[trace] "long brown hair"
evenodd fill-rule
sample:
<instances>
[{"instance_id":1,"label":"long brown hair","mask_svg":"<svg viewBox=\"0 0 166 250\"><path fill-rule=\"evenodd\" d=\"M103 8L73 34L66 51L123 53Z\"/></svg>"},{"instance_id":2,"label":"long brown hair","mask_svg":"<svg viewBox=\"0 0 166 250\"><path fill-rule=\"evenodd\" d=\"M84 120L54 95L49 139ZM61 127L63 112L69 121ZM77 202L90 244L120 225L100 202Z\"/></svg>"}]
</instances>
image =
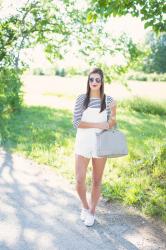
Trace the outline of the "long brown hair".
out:
<instances>
[{"instance_id":1,"label":"long brown hair","mask_svg":"<svg viewBox=\"0 0 166 250\"><path fill-rule=\"evenodd\" d=\"M105 101L104 86L104 76L103 71L99 68L95 68L89 73L88 78L87 85L87 89L86 96L84 102L84 108L86 109L88 106L90 99L90 92L89 79L91 74L96 74L96 73L100 75L101 79L101 83L100 92L101 105L100 112L102 112L106 107Z\"/></svg>"}]
</instances>

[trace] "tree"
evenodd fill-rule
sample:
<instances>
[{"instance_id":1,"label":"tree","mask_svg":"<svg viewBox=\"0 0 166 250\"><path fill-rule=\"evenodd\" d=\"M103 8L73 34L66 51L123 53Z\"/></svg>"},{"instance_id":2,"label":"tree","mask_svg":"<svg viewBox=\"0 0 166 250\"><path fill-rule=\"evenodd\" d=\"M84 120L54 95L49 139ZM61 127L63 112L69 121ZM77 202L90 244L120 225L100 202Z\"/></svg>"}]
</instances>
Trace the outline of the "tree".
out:
<instances>
[{"instance_id":1,"label":"tree","mask_svg":"<svg viewBox=\"0 0 166 250\"><path fill-rule=\"evenodd\" d=\"M105 73L106 82L111 83L113 79L114 79L127 72L129 68L133 68L144 56L146 52L144 48L137 44L133 42L131 38L127 34L123 33L118 37L114 37L110 34L105 32L101 26L100 36L97 35L99 31L92 29L92 33L89 33L89 40L85 43L80 43L79 52L83 55L86 62L90 65L94 67L94 65L103 69ZM123 58L123 63L121 62L115 64L111 62L114 56L118 54ZM87 33L86 35L87 39L88 37ZM93 37L92 35L93 32Z\"/></svg>"},{"instance_id":2,"label":"tree","mask_svg":"<svg viewBox=\"0 0 166 250\"><path fill-rule=\"evenodd\" d=\"M57 57L61 57L65 50L68 39L67 39L71 32L70 29L70 25L67 25L67 21L64 20L63 15L65 12L60 11L60 6L55 5L52 0L44 1L32 0L28 0L26 4L21 8L19 9L17 14L5 19L1 19L0 28L0 66L9 66L18 68L18 65L20 56L20 52L22 48L32 47L38 44L43 44L46 52L51 54Z\"/></svg>"},{"instance_id":3,"label":"tree","mask_svg":"<svg viewBox=\"0 0 166 250\"><path fill-rule=\"evenodd\" d=\"M150 53L148 57L144 59L143 69L145 72L150 73L156 72L159 73L165 73L166 71L166 33L161 34L160 36L156 36L156 34L152 32L149 32L147 36L146 43L149 47L150 45Z\"/></svg>"},{"instance_id":4,"label":"tree","mask_svg":"<svg viewBox=\"0 0 166 250\"><path fill-rule=\"evenodd\" d=\"M128 14L128 13L135 17L140 17L142 21L146 22L145 23L144 26L145 28L150 27L156 32L165 32L166 30L166 7L165 0L134 0L136 1L130 0L90 0L90 2L87 17L87 21L90 22L96 21L97 19L101 17L101 18L106 19L111 16L122 16Z\"/></svg>"},{"instance_id":5,"label":"tree","mask_svg":"<svg viewBox=\"0 0 166 250\"><path fill-rule=\"evenodd\" d=\"M41 0L27 0L26 4L17 10L17 13L5 18L0 18L0 105L1 103L0 114L1 118L5 119L10 116L8 115L16 110L20 110L22 101L21 84L20 76L23 72L22 69L22 65L20 62L20 53L22 49L36 46L36 44L43 44L46 53L55 58L61 58L65 51L68 44L68 38L72 32L71 27L72 23L70 19L65 19L67 12L65 8L60 12L61 5L55 5L54 0L49 0L45 1ZM3 131L2 125L0 130Z\"/></svg>"},{"instance_id":6,"label":"tree","mask_svg":"<svg viewBox=\"0 0 166 250\"><path fill-rule=\"evenodd\" d=\"M113 38L103 30L104 21L98 19L95 23L87 22L87 9L78 9L74 0L64 0L60 1L50 0L27 0L27 2L19 8L15 14L5 18L0 18L0 91L0 103L5 103L0 111L0 114L10 111L11 112L17 110L21 103L21 97L20 93L21 89L20 75L24 71L20 71L21 66L20 59L20 53L22 49L27 48L34 47L38 44L42 44L49 59L53 61L59 58L63 58L63 55L69 50L71 45L75 44L80 53L84 54L89 64L94 66L94 61L96 66L101 66L106 71L107 81L111 82L113 75L123 73L137 60L141 52L133 42L124 35L117 39ZM103 56L107 54L110 56L116 53L117 51L123 54L126 58L127 64L124 66L111 67L104 63L103 62Z\"/></svg>"}]
</instances>

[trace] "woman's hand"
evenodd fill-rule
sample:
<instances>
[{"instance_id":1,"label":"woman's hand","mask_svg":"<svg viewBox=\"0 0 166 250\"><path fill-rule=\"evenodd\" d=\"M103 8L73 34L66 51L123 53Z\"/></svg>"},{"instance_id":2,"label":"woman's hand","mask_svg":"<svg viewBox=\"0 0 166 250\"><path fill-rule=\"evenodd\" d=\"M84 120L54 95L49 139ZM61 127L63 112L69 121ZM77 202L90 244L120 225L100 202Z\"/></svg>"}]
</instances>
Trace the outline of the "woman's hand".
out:
<instances>
[{"instance_id":1,"label":"woman's hand","mask_svg":"<svg viewBox=\"0 0 166 250\"><path fill-rule=\"evenodd\" d=\"M109 123L107 122L101 122L103 123L99 123L99 127L97 127L104 130L108 130L109 128Z\"/></svg>"}]
</instances>

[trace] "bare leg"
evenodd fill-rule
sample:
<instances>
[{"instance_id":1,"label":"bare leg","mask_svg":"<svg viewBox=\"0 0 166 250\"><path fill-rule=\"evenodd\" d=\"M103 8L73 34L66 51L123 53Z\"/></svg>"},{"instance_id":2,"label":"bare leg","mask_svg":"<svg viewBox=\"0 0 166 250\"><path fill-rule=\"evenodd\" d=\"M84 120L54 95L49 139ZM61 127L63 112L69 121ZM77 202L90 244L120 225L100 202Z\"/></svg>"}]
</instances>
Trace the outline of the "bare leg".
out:
<instances>
[{"instance_id":1,"label":"bare leg","mask_svg":"<svg viewBox=\"0 0 166 250\"><path fill-rule=\"evenodd\" d=\"M101 189L101 185L103 173L107 158L92 158L93 172L93 176L92 189L91 194L90 207L90 211L93 215L95 212L96 206L98 201L100 197Z\"/></svg>"},{"instance_id":2,"label":"bare leg","mask_svg":"<svg viewBox=\"0 0 166 250\"><path fill-rule=\"evenodd\" d=\"M75 165L76 183L76 189L77 191L81 201L84 208L88 209L89 207L86 196L86 183L85 185L86 177L86 173L87 169L90 159L88 158L82 157L84 156L78 155L76 153L75 158Z\"/></svg>"}]
</instances>

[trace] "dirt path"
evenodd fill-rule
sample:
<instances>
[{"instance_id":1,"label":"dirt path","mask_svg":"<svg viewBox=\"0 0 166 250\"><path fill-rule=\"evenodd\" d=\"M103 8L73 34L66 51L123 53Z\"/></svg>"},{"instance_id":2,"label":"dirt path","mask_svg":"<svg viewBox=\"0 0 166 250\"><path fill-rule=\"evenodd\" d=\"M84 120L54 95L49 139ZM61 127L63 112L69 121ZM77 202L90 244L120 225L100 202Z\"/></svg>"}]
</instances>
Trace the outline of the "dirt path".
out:
<instances>
[{"instance_id":1,"label":"dirt path","mask_svg":"<svg viewBox=\"0 0 166 250\"><path fill-rule=\"evenodd\" d=\"M67 180L59 176L50 168L46 166L40 165L17 154L11 154L0 148L0 249L5 250L90 250L94 249L97 250L101 249L108 250L166 250L166 234L162 227L141 216L133 209L127 208L117 204L118 203L110 204L101 199L96 214L97 219L93 227L87 228L80 220L79 216L80 208L80 204L74 188Z\"/></svg>"}]
</instances>

